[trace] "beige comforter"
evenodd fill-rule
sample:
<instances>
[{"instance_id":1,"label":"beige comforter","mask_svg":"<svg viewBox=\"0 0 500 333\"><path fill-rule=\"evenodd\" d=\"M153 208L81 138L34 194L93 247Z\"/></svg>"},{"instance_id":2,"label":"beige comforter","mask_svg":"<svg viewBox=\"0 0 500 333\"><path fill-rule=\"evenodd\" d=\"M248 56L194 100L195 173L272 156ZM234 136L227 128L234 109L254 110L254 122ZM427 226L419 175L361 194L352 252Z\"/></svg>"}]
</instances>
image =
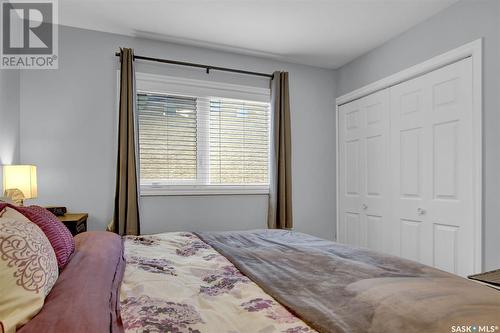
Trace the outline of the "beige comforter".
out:
<instances>
[{"instance_id":1,"label":"beige comforter","mask_svg":"<svg viewBox=\"0 0 500 333\"><path fill-rule=\"evenodd\" d=\"M311 333L315 332L259 288L256 284L243 275L225 258L192 233L167 233L150 236L124 237L124 252L126 265L120 293L121 313L125 332L147 332L198 333L202 332L225 333L249 332L254 333L271 333L275 332L292 333Z\"/></svg>"}]
</instances>

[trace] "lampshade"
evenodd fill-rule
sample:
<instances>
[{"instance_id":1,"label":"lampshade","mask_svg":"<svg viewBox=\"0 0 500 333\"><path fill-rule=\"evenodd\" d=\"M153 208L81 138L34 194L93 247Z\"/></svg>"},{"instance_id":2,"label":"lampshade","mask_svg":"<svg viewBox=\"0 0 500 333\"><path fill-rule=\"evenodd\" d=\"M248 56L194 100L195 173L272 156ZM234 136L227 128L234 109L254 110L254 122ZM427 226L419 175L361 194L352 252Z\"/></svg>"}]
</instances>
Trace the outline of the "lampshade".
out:
<instances>
[{"instance_id":1,"label":"lampshade","mask_svg":"<svg viewBox=\"0 0 500 333\"><path fill-rule=\"evenodd\" d=\"M30 165L3 165L3 187L4 191L12 189L19 189L23 194L25 199L37 198L37 179L36 166Z\"/></svg>"}]
</instances>

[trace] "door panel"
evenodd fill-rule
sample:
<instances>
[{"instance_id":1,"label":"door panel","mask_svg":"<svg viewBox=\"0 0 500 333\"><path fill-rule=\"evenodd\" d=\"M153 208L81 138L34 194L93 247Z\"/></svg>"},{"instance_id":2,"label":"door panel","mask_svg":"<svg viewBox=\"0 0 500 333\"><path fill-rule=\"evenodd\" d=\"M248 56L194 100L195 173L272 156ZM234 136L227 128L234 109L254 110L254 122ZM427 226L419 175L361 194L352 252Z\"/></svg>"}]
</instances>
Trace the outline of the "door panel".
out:
<instances>
[{"instance_id":1,"label":"door panel","mask_svg":"<svg viewBox=\"0 0 500 333\"><path fill-rule=\"evenodd\" d=\"M345 170L345 178L346 184L345 188L346 192L346 195L355 196L360 196L360 180L359 176L360 172L360 139L354 139L356 140L347 141L345 144L345 156L346 154L345 163L346 161Z\"/></svg>"},{"instance_id":2,"label":"door panel","mask_svg":"<svg viewBox=\"0 0 500 333\"><path fill-rule=\"evenodd\" d=\"M458 188L457 169L458 157L458 121L452 121L445 123L437 124L433 126L433 155L434 153L433 160L434 163L433 168L434 180L433 197L434 199L457 200L458 198L457 192Z\"/></svg>"},{"instance_id":3,"label":"door panel","mask_svg":"<svg viewBox=\"0 0 500 333\"><path fill-rule=\"evenodd\" d=\"M384 219L382 216L368 215L366 216L367 226L367 247L376 251L380 251L381 252L385 251L384 243L385 236L384 223Z\"/></svg>"},{"instance_id":4,"label":"door panel","mask_svg":"<svg viewBox=\"0 0 500 333\"><path fill-rule=\"evenodd\" d=\"M386 232L387 226L390 222L390 216L388 208L390 199L388 181L388 163L389 117L390 119L388 89L338 107L339 109L339 152L340 158L339 169L340 203L339 240L349 244L367 247L380 251L386 251L387 243L390 239Z\"/></svg>"},{"instance_id":5,"label":"door panel","mask_svg":"<svg viewBox=\"0 0 500 333\"><path fill-rule=\"evenodd\" d=\"M458 226L444 225L433 223L434 231L434 266L438 268L449 272L456 273L458 269L457 264L457 239L459 230Z\"/></svg>"},{"instance_id":6,"label":"door panel","mask_svg":"<svg viewBox=\"0 0 500 333\"><path fill-rule=\"evenodd\" d=\"M390 129L389 88L365 97L360 100L360 108L365 115L366 122L362 136L364 141L363 172L362 178L364 181L362 190L363 220L364 244L362 245L377 251L387 252L390 247L391 240L390 235L386 232L390 227L391 218L389 206L390 202L389 171L389 159L388 161Z\"/></svg>"},{"instance_id":7,"label":"door panel","mask_svg":"<svg viewBox=\"0 0 500 333\"><path fill-rule=\"evenodd\" d=\"M383 135L378 135L376 136L366 138L366 178L367 182L366 187L366 195L372 197L380 197L383 193L383 185L381 175L385 172L384 167L386 166L385 159L386 157L384 153L384 139Z\"/></svg>"},{"instance_id":8,"label":"door panel","mask_svg":"<svg viewBox=\"0 0 500 333\"><path fill-rule=\"evenodd\" d=\"M391 147L393 178L393 214L394 237L399 237L399 246L395 248L399 255L461 275L468 275L474 272L473 251L474 246L473 219L473 180L472 147L472 66L470 57L414 79L402 83L391 88Z\"/></svg>"},{"instance_id":9,"label":"door panel","mask_svg":"<svg viewBox=\"0 0 500 333\"><path fill-rule=\"evenodd\" d=\"M346 243L360 245L361 241L360 231L361 198L362 180L360 176L361 172L361 147L362 141L361 137L362 131L361 112L358 101L353 102L339 107L339 154L340 158L339 165L339 192L340 196L339 201L339 230L338 241Z\"/></svg>"},{"instance_id":10,"label":"door panel","mask_svg":"<svg viewBox=\"0 0 500 333\"><path fill-rule=\"evenodd\" d=\"M422 196L422 156L421 146L422 148L421 128L411 128L411 129L400 130L400 184L401 182L400 191L400 196L406 198L415 198L420 199Z\"/></svg>"},{"instance_id":11,"label":"door panel","mask_svg":"<svg viewBox=\"0 0 500 333\"><path fill-rule=\"evenodd\" d=\"M400 219L400 234L401 242L400 242L403 246L400 247L400 253L401 257L411 260L420 261L420 226L422 221L409 220L405 219Z\"/></svg>"},{"instance_id":12,"label":"door panel","mask_svg":"<svg viewBox=\"0 0 500 333\"><path fill-rule=\"evenodd\" d=\"M425 138L428 132L425 126L425 84L423 78L420 77L391 88L391 139L392 209L393 219L391 234L393 241L392 254L399 255L409 259L431 264L432 258L421 245L421 239L424 227L421 217L417 212L424 198L427 189L424 182L424 152Z\"/></svg>"},{"instance_id":13,"label":"door panel","mask_svg":"<svg viewBox=\"0 0 500 333\"><path fill-rule=\"evenodd\" d=\"M361 229L360 214L358 213L347 212L345 215L346 219L345 218L346 224L346 243L357 246L361 246Z\"/></svg>"}]
</instances>

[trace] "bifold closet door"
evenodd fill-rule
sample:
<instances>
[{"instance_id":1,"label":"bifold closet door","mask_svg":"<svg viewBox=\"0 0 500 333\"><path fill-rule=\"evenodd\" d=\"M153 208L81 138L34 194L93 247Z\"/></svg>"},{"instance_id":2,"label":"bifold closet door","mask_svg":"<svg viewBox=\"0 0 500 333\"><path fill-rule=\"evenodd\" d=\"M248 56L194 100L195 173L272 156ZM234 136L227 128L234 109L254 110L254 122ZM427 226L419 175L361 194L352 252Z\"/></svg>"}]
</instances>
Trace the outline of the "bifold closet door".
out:
<instances>
[{"instance_id":1,"label":"bifold closet door","mask_svg":"<svg viewBox=\"0 0 500 333\"><path fill-rule=\"evenodd\" d=\"M389 123L390 116L389 107L389 88L352 102L339 106L339 204L339 241L348 244L367 247L379 251L386 252L390 250L391 225L389 205L391 200L389 193L389 139L390 134Z\"/></svg>"},{"instance_id":2,"label":"bifold closet door","mask_svg":"<svg viewBox=\"0 0 500 333\"><path fill-rule=\"evenodd\" d=\"M474 209L473 194L474 164L473 160L472 75L472 60L467 58L427 74L397 85L391 88L391 156L393 227L392 238L395 242L393 251L400 256L464 276L474 272Z\"/></svg>"}]
</instances>

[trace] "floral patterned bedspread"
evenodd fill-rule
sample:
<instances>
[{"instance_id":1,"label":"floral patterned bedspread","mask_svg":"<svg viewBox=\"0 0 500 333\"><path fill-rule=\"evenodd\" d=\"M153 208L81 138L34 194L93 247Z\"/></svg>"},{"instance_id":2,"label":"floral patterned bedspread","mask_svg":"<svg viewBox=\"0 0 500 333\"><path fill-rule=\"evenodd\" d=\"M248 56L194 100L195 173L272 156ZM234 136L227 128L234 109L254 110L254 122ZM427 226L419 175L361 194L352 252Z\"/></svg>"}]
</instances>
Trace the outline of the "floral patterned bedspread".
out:
<instances>
[{"instance_id":1,"label":"floral patterned bedspread","mask_svg":"<svg viewBox=\"0 0 500 333\"><path fill-rule=\"evenodd\" d=\"M311 333L316 332L288 311L267 294L257 285L241 273L223 256L192 233L180 232L159 234L150 236L125 236L124 241L126 265L120 293L121 313L125 332L218 333L234 333L241 332L264 333L280 332L285 333Z\"/></svg>"}]
</instances>

